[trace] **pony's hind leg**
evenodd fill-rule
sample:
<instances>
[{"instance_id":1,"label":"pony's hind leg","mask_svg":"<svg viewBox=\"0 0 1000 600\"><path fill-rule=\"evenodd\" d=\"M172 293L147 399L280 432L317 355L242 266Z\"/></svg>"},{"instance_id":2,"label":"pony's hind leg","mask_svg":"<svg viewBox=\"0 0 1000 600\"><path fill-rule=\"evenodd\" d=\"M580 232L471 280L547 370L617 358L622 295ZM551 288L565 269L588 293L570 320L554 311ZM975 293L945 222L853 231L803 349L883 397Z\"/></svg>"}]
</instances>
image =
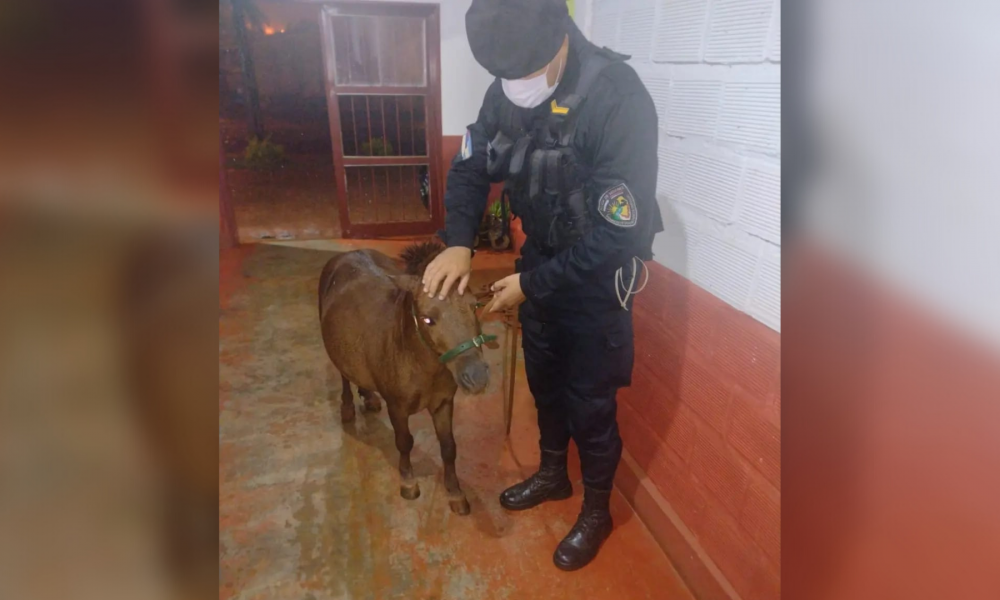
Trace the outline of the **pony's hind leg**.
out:
<instances>
[{"instance_id":1,"label":"pony's hind leg","mask_svg":"<svg viewBox=\"0 0 1000 600\"><path fill-rule=\"evenodd\" d=\"M369 390L359 387L358 390L359 394L363 399L363 406L366 411L371 412L379 412L382 407L382 402L379 397Z\"/></svg>"},{"instance_id":2,"label":"pony's hind leg","mask_svg":"<svg viewBox=\"0 0 1000 600\"><path fill-rule=\"evenodd\" d=\"M341 398L342 402L341 407L341 418L343 423L353 422L356 414L355 410L353 394L351 388L351 384L345 377L341 376L342 380L342 391Z\"/></svg>"}]
</instances>

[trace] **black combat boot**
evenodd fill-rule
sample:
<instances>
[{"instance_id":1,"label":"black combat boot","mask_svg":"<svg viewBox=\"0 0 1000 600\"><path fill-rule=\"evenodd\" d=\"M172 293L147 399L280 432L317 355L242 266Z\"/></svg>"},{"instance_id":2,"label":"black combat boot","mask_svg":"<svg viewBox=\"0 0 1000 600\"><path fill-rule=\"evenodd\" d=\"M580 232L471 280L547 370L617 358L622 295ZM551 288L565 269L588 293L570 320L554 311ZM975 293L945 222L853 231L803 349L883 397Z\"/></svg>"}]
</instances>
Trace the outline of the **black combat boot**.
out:
<instances>
[{"instance_id":1,"label":"black combat boot","mask_svg":"<svg viewBox=\"0 0 1000 600\"><path fill-rule=\"evenodd\" d=\"M584 499L581 512L574 526L557 548L553 557L555 565L562 570L571 571L584 567L595 558L602 544L610 535L613 529L612 518L609 509L611 490L603 491L585 487Z\"/></svg>"},{"instance_id":2,"label":"black combat boot","mask_svg":"<svg viewBox=\"0 0 1000 600\"><path fill-rule=\"evenodd\" d=\"M500 496L500 505L509 510L523 510L532 508L548 500L563 500L572 496L572 486L567 474L567 451L554 452L542 449L539 471L525 480L506 489Z\"/></svg>"}]
</instances>

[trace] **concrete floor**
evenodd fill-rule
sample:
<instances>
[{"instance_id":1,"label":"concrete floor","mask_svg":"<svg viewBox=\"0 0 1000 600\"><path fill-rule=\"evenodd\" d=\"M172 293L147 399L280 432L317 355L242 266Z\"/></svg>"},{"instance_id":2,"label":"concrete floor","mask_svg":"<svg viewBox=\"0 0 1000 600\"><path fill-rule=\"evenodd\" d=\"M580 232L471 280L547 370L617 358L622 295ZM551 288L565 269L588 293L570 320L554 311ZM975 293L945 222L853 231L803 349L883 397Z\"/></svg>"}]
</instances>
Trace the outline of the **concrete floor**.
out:
<instances>
[{"instance_id":1,"label":"concrete floor","mask_svg":"<svg viewBox=\"0 0 1000 600\"><path fill-rule=\"evenodd\" d=\"M441 478L441 459L430 419L425 413L410 418L415 441L413 465L422 493L416 501L399 497L397 455L386 411L373 415L359 411L356 423L344 427L339 420L340 379L326 357L319 335L315 301L318 275L331 250L373 243L311 242L244 247L222 254L220 282L220 598L321 600L401 599L409 600L692 599L673 567L621 495L616 495L611 505L617 528L594 563L575 573L562 573L550 563L554 547L572 525L580 507L579 469L574 464L575 497L518 514L504 512L496 498L504 488L534 471L539 463L534 408L521 369L518 375L512 438L505 441L500 390L500 350L487 351L494 377L487 395L477 397L457 396L455 416L459 477L472 505L472 515L461 517L450 513ZM477 284L511 271L510 256L479 254L475 260ZM397 241L373 244L392 255L403 245ZM484 322L484 331L502 334L501 324Z\"/></svg>"}]
</instances>

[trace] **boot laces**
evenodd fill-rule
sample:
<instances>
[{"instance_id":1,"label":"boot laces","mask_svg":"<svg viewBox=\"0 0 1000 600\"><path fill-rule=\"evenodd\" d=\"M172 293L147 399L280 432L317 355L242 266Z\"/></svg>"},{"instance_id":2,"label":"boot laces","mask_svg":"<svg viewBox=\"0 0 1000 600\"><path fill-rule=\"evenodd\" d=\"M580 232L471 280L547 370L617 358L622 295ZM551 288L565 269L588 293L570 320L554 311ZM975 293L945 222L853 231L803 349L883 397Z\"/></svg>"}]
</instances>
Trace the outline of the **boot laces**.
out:
<instances>
[{"instance_id":1,"label":"boot laces","mask_svg":"<svg viewBox=\"0 0 1000 600\"><path fill-rule=\"evenodd\" d=\"M578 517L577 522L575 527L584 533L594 530L595 531L601 528L606 520L606 516L602 511L584 508Z\"/></svg>"},{"instance_id":2,"label":"boot laces","mask_svg":"<svg viewBox=\"0 0 1000 600\"><path fill-rule=\"evenodd\" d=\"M550 485L558 482L564 477L561 470L553 468L540 468L531 478L537 483L545 485Z\"/></svg>"}]
</instances>

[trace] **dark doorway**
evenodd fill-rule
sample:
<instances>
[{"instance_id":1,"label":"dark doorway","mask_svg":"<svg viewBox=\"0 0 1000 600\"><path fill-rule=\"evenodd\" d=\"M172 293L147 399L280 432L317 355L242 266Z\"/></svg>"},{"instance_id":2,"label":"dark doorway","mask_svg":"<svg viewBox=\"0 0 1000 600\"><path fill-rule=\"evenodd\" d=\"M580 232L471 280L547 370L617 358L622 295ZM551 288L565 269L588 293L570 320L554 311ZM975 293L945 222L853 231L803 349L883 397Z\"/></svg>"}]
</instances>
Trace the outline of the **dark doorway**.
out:
<instances>
[{"instance_id":1,"label":"dark doorway","mask_svg":"<svg viewBox=\"0 0 1000 600\"><path fill-rule=\"evenodd\" d=\"M224 0L220 4L220 125L225 155L226 177L231 193L239 237L243 243L267 239L308 239L341 237L337 204L337 180L334 170L324 70L320 5L302 2L268 2L257 0ZM248 86L255 86L259 104L258 118L263 134L255 139ZM252 77L247 80L241 61L241 42L252 60ZM243 35L236 35L237 21L243 20ZM245 15L234 20L234 7Z\"/></svg>"}]
</instances>

